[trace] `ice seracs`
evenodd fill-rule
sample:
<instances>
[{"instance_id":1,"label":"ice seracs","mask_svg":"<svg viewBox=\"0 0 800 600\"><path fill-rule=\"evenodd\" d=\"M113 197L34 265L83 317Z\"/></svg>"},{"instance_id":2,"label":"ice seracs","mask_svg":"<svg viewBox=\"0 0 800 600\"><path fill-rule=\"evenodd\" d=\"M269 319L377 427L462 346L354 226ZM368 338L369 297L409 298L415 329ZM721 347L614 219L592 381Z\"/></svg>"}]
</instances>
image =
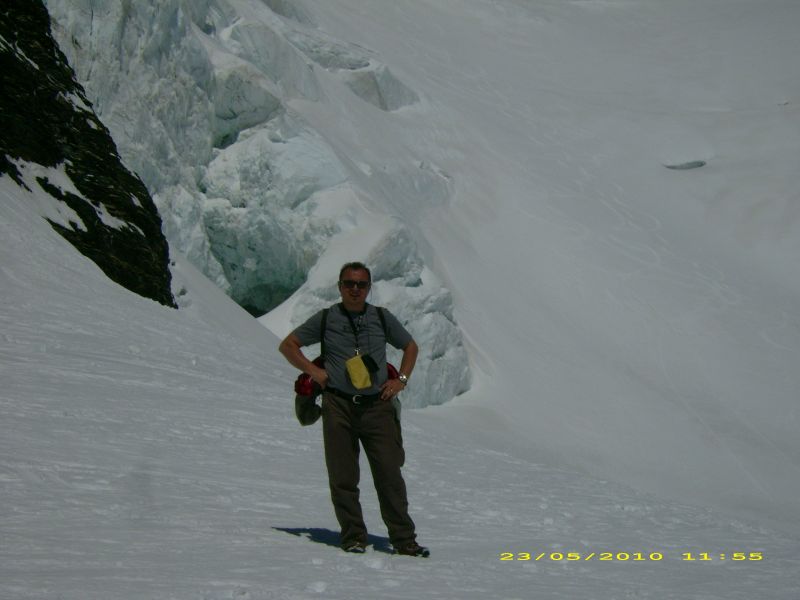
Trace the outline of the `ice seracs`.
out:
<instances>
[{"instance_id":1,"label":"ice seracs","mask_svg":"<svg viewBox=\"0 0 800 600\"><path fill-rule=\"evenodd\" d=\"M60 41L115 136L125 160L144 179L158 205L169 242L252 314L261 315L276 307L300 288L309 272L341 232L364 220L358 213L382 209L380 197L363 204L366 193L351 174L363 175L363 169L342 161L340 153L291 105L295 102L323 102L337 85L355 101L390 113L420 100L371 50L324 34L301 6L276 0L264 4L217 0L201 4L170 0L156 6L138 2L125 8L109 0L98 1L89 10L76 0L49 0L48 5ZM461 342L450 305L437 300L445 291L438 285L418 287L410 294L393 294L399 300L429 306L429 318L439 324L426 330L436 348ZM440 403L467 387L468 375L459 375L451 384L436 383L431 402ZM402 186L407 172L401 169L387 176ZM443 372L444 353L436 351L437 372ZM466 369L465 355L459 355L460 371ZM355 242L351 252L358 255L362 248Z\"/></svg>"}]
</instances>

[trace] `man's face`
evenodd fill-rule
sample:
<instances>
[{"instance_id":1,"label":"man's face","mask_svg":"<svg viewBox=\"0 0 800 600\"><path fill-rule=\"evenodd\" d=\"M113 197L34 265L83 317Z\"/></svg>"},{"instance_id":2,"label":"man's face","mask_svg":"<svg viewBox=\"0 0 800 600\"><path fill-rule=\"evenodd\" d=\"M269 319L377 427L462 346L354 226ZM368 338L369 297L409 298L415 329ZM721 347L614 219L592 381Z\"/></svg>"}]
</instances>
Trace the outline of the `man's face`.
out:
<instances>
[{"instance_id":1,"label":"man's face","mask_svg":"<svg viewBox=\"0 0 800 600\"><path fill-rule=\"evenodd\" d=\"M344 271L341 281L339 283L339 290L344 304L346 308L355 308L359 309L363 307L370 288L369 278L366 271L359 269L349 269Z\"/></svg>"}]
</instances>

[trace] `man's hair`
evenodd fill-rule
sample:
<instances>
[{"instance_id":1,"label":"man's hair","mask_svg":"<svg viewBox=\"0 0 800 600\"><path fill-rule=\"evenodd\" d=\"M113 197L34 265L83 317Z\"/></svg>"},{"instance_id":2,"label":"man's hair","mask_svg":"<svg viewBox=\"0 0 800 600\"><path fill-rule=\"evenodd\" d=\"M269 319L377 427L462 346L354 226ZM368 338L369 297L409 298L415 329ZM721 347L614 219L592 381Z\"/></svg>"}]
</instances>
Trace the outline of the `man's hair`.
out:
<instances>
[{"instance_id":1,"label":"man's hair","mask_svg":"<svg viewBox=\"0 0 800 600\"><path fill-rule=\"evenodd\" d=\"M364 263L360 262L348 262L341 268L339 276L339 281L341 281L345 271L350 270L364 270L367 274L369 283L371 283L371 273L368 267Z\"/></svg>"}]
</instances>

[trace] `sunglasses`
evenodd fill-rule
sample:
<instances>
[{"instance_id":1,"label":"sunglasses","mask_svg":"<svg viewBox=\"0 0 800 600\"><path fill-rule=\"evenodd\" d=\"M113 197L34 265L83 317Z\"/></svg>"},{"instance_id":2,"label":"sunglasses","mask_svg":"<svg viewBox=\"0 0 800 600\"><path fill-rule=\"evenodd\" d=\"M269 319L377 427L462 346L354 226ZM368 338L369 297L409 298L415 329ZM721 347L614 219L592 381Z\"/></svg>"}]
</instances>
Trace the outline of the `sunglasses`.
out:
<instances>
[{"instance_id":1,"label":"sunglasses","mask_svg":"<svg viewBox=\"0 0 800 600\"><path fill-rule=\"evenodd\" d=\"M357 288L361 290L367 289L370 285L370 281L359 280L361 281L351 280L340 280L340 285L347 289Z\"/></svg>"}]
</instances>

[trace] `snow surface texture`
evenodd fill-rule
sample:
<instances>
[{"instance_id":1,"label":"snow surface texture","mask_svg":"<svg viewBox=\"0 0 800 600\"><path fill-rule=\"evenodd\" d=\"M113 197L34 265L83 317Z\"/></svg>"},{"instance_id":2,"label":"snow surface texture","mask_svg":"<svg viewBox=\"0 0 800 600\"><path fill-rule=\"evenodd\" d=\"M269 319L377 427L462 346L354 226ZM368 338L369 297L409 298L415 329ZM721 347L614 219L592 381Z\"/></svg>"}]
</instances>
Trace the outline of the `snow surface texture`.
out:
<instances>
[{"instance_id":1,"label":"snow surface texture","mask_svg":"<svg viewBox=\"0 0 800 600\"><path fill-rule=\"evenodd\" d=\"M396 289L402 280L414 288L380 296L395 313L425 317L408 321L410 333L428 343L428 351L421 354L416 378L425 383L409 394L409 405L442 404L470 387L469 364L446 289L431 276L421 280L418 268L405 273L406 262L423 263L401 219L373 203L352 182L350 171L362 169L344 164L332 146L289 103L293 100L324 101L331 86L365 111L367 101L381 115L419 101L416 95L365 49L336 41L310 25L308 13L290 3L225 0L206 2L120 3L115 0L93 2L90 9L80 0L51 0L47 3L54 22L53 30L118 143L126 162L144 179L160 208L169 242L247 309L258 315L277 306L305 284L301 293L308 293L307 273L331 247L342 248L341 236L349 240L346 252L333 252L339 261L327 274L334 277L343 263L375 256L376 248L390 248L392 240L401 244L389 250L403 260L375 273L384 290ZM422 168L414 181L433 180L436 194L447 195L446 181L436 172ZM327 277L318 295L335 301L335 278ZM296 324L310 315L302 311L288 317ZM350 233L379 230L384 238ZM425 201L426 190L405 192ZM277 322L274 331L284 331L286 326Z\"/></svg>"},{"instance_id":2,"label":"snow surface texture","mask_svg":"<svg viewBox=\"0 0 800 600\"><path fill-rule=\"evenodd\" d=\"M331 0L291 3L320 31L349 50L369 48L420 100L391 114L358 100L335 72L316 78L319 92L296 72L281 87L296 90L290 111L325 141L343 166L348 180L333 190L349 208L353 197L373 199L367 210L352 208L358 219L376 218L393 232L386 210L398 218L430 271L452 292L452 314L464 333L472 367L473 386L448 410L484 408L497 418L499 434L527 447L526 456L548 465L574 468L668 498L734 512L797 532L800 506L800 447L797 394L800 385L800 199L796 182L800 152L800 67L796 29L800 4L789 0L562 1L458 0L453 2ZM321 253L306 285L333 296L323 284L332 266ZM341 243L361 232L336 211L330 222L343 229ZM316 300L293 297L299 318ZM347 254L331 237L330 257ZM706 162L694 170L665 167Z\"/></svg>"},{"instance_id":3,"label":"snow surface texture","mask_svg":"<svg viewBox=\"0 0 800 600\"><path fill-rule=\"evenodd\" d=\"M639 493L620 485L540 464L522 441L509 439L507 425L491 409L452 404L404 412L403 432L407 453L405 473L420 540L432 547L432 558L418 559L391 555L368 470L364 468L363 501L372 545L363 557L339 551L336 522L329 501L319 425L303 429L294 418L290 387L294 374L275 349L278 340L178 255L173 270L178 312L136 295L113 283L49 227L35 209L48 199L41 191L27 192L4 176L0 182L0 412L0 598L21 600L291 600L368 598L473 600L538 598L748 600L797 598L798 537L718 512ZM547 555L538 561L501 561L504 552L524 559L523 552ZM762 560L733 561L735 552L760 554ZM684 561L684 552L699 558L705 551L711 560ZM610 552L617 561L600 561L600 552ZM580 561L566 561L569 552L580 553ZM636 553L657 559L635 561Z\"/></svg>"}]
</instances>

